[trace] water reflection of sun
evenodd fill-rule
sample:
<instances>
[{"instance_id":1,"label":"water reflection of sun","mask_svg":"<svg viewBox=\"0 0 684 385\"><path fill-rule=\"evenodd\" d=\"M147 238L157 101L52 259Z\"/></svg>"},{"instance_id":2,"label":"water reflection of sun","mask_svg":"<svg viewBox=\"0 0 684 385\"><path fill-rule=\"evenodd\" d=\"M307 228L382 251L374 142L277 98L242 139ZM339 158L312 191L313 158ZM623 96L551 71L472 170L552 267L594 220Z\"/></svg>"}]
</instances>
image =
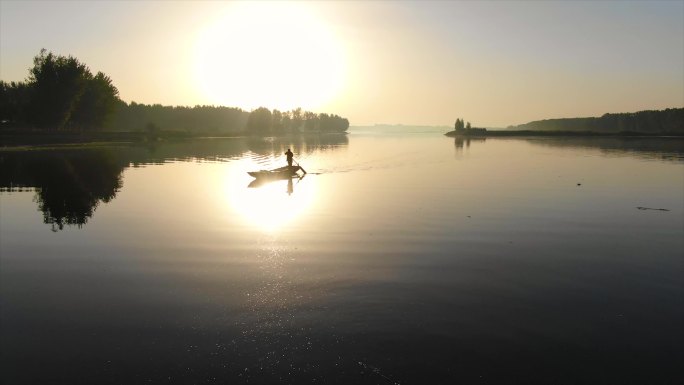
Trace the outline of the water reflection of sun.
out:
<instances>
[{"instance_id":1,"label":"water reflection of sun","mask_svg":"<svg viewBox=\"0 0 684 385\"><path fill-rule=\"evenodd\" d=\"M288 186L288 180L280 180L267 183L255 188L249 188L248 184L253 180L246 172L266 168L251 161L243 161L234 167L226 178L225 183L225 197L232 211L238 214L249 225L254 226L264 232L273 233L282 229L287 225L292 225L295 220L311 207L316 197L314 183L308 183L306 177L300 181L296 177L292 181L292 186Z\"/></svg>"}]
</instances>

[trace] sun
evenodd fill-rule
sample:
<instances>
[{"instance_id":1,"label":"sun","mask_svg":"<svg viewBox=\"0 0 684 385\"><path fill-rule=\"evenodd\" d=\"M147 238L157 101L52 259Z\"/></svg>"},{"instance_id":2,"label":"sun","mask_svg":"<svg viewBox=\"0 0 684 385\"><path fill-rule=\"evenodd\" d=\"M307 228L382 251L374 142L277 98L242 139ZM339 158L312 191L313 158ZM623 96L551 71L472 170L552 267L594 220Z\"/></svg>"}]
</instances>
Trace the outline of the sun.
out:
<instances>
[{"instance_id":1,"label":"sun","mask_svg":"<svg viewBox=\"0 0 684 385\"><path fill-rule=\"evenodd\" d=\"M231 2L223 12L197 36L194 68L195 80L200 92L210 104L238 107L250 110L261 106L283 110L296 108L315 109L328 103L343 90L345 74L345 56L343 46L328 27L303 4L279 2Z\"/></svg>"}]
</instances>

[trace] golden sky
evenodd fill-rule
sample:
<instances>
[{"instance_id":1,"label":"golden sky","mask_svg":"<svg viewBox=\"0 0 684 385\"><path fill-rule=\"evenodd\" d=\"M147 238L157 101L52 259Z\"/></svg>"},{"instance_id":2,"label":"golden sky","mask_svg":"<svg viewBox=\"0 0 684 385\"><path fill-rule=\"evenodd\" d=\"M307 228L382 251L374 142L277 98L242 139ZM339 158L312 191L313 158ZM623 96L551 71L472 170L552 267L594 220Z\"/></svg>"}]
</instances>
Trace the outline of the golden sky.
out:
<instances>
[{"instance_id":1,"label":"golden sky","mask_svg":"<svg viewBox=\"0 0 684 385\"><path fill-rule=\"evenodd\" d=\"M313 111L335 113L349 118L352 125L383 123L451 125L458 116L478 126L498 127L555 117L598 116L604 113L684 107L684 1L582 2L459 1L415 2L406 1L336 2L109 1L0 1L0 80L25 80L33 58L42 47L61 55L73 55L94 70L111 76L123 100L168 105L213 104L235 106L249 110L261 106L285 110L299 106Z\"/></svg>"}]
</instances>

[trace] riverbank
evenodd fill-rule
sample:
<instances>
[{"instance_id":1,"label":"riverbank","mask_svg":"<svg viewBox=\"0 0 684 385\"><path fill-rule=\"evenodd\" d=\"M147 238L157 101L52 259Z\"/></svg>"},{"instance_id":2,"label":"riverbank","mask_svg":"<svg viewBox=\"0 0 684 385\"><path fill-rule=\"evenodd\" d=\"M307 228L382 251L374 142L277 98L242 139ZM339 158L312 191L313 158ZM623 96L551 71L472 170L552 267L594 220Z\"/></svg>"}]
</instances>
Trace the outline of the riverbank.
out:
<instances>
[{"instance_id":1,"label":"riverbank","mask_svg":"<svg viewBox=\"0 0 684 385\"><path fill-rule=\"evenodd\" d=\"M138 131L122 131L78 132L63 132L36 130L2 130L0 133L0 147L17 146L48 145L66 145L96 143L104 142L109 143L129 143L153 141L164 139L191 138L196 136L185 132L173 131L162 131L155 135L146 132Z\"/></svg>"},{"instance_id":2,"label":"riverbank","mask_svg":"<svg viewBox=\"0 0 684 385\"><path fill-rule=\"evenodd\" d=\"M444 134L445 136L454 137L669 137L684 137L684 134L680 132L654 133L631 132L627 131L608 133L602 133L590 131L545 131L527 130L491 131L478 129L476 132L455 131L451 131Z\"/></svg>"},{"instance_id":3,"label":"riverbank","mask_svg":"<svg viewBox=\"0 0 684 385\"><path fill-rule=\"evenodd\" d=\"M49 132L37 130L33 131L20 130L0 130L0 150L36 147L49 147L56 146L61 147L90 145L100 145L140 143L154 143L162 141L169 141L208 138L218 138L261 137L242 132L230 133L218 133L214 132L192 133L180 131L160 131L156 134L140 131L124 131L76 132ZM290 134L278 136L262 136L265 137L291 137L333 135L345 135L348 133L331 133L307 132L306 133Z\"/></svg>"}]
</instances>

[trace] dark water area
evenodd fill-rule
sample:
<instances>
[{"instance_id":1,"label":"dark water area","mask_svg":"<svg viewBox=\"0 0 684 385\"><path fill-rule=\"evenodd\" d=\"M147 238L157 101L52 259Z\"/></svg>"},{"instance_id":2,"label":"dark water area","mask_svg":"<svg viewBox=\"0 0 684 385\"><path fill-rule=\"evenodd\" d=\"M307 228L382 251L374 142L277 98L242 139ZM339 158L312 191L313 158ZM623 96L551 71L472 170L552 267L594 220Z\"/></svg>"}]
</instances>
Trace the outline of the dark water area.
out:
<instances>
[{"instance_id":1,"label":"dark water area","mask_svg":"<svg viewBox=\"0 0 684 385\"><path fill-rule=\"evenodd\" d=\"M449 384L579 384L679 384L684 377L684 140L649 138L532 138L465 140L444 137L441 133L353 131L348 135L258 139L212 139L156 143L153 147L116 145L55 150L0 151L0 384L207 384L218 383ZM287 147L309 173L302 179L276 181L253 187L246 172L283 166Z\"/></svg>"}]
</instances>

